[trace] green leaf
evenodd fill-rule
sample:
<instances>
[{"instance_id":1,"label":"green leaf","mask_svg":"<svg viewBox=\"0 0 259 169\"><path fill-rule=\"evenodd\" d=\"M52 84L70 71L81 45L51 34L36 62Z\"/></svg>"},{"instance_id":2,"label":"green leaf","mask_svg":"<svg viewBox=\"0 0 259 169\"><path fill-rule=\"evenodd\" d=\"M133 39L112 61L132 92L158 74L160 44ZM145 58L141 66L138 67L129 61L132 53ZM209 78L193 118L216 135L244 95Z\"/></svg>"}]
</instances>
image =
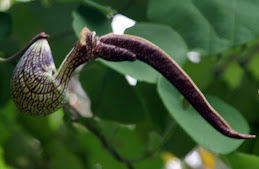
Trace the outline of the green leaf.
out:
<instances>
[{"instance_id":1,"label":"green leaf","mask_svg":"<svg viewBox=\"0 0 259 169\"><path fill-rule=\"evenodd\" d=\"M55 1L65 3L78 1L79 2L85 1L83 0L55 0Z\"/></svg>"},{"instance_id":2,"label":"green leaf","mask_svg":"<svg viewBox=\"0 0 259 169\"><path fill-rule=\"evenodd\" d=\"M242 79L242 76L244 72L243 71L239 64L235 62L231 62L226 69L224 75L224 77L223 77L230 87L231 88L233 89L238 87Z\"/></svg>"},{"instance_id":3,"label":"green leaf","mask_svg":"<svg viewBox=\"0 0 259 169\"><path fill-rule=\"evenodd\" d=\"M259 34L259 25L258 21L259 13L258 14L259 6L259 1L249 0L245 1L241 0L229 1L207 0L200 1L192 0L184 0L180 1L176 0L163 0L159 1L155 0L150 0L148 8L148 18L152 21L169 25L183 37L188 45L189 49L200 52L204 55L214 55L234 46L242 44L257 38Z\"/></svg>"},{"instance_id":4,"label":"green leaf","mask_svg":"<svg viewBox=\"0 0 259 169\"><path fill-rule=\"evenodd\" d=\"M211 85L214 79L214 76L210 75L214 72L212 71L215 66L214 64L217 63L216 57L205 57L207 58L202 58L200 62L198 63L194 63L189 60L185 63L183 67L184 71L188 74L197 86L201 89L206 88L206 86Z\"/></svg>"},{"instance_id":5,"label":"green leaf","mask_svg":"<svg viewBox=\"0 0 259 169\"><path fill-rule=\"evenodd\" d=\"M184 64L187 58L186 56L187 52L187 48L185 43L179 34L174 31L174 30L167 26L157 24L145 23L137 23L136 25L126 30L126 33L129 34L139 36L144 38L150 41L155 44L167 53L171 57L180 65ZM159 74L158 72L148 65L144 63L139 61L131 62L121 62L117 63L105 61L101 61L110 67L123 74L127 74L133 77L138 80L147 82L152 83L156 83L158 78Z\"/></svg>"},{"instance_id":6,"label":"green leaf","mask_svg":"<svg viewBox=\"0 0 259 169\"><path fill-rule=\"evenodd\" d=\"M140 101L133 87L129 86L125 78L116 72L98 62L92 62L85 66L80 75L80 80L84 89L89 96L91 101L91 108L94 114L104 119L117 121L125 123L134 123L142 120L144 117L143 109Z\"/></svg>"},{"instance_id":7,"label":"green leaf","mask_svg":"<svg viewBox=\"0 0 259 169\"><path fill-rule=\"evenodd\" d=\"M14 67L7 64L0 64L1 83L0 84L0 108L4 107L9 99L10 97L10 81L12 74L13 68Z\"/></svg>"},{"instance_id":8,"label":"green leaf","mask_svg":"<svg viewBox=\"0 0 259 169\"><path fill-rule=\"evenodd\" d=\"M83 132L80 139L84 149L87 149L88 164L90 168L98 168L98 166L102 166L102 168L112 169L115 168L126 168L125 164L119 162L112 156L111 151L115 150L122 157L129 160L142 158L142 154L143 154L146 147L145 143L140 141L135 129L131 127L123 126L113 122L109 121L98 120L94 122L98 127L98 131L101 135L106 140L106 144L110 145L110 149L108 150L103 147L100 141L96 137L89 133ZM162 164L161 160L159 156L153 153L154 157L141 160L137 163L136 162L137 168L142 168L145 166L150 166L155 165L149 168L161 168ZM113 126L109 132L106 128L110 126L108 125ZM85 124L91 121L84 121ZM105 133L101 130L106 130ZM114 127L117 129L112 129Z\"/></svg>"},{"instance_id":9,"label":"green leaf","mask_svg":"<svg viewBox=\"0 0 259 169\"><path fill-rule=\"evenodd\" d=\"M160 169L164 167L164 163L162 159L161 160L161 155L158 153L154 154L152 157L145 159L141 160L140 162L136 163L136 169L157 169L161 168Z\"/></svg>"},{"instance_id":10,"label":"green leaf","mask_svg":"<svg viewBox=\"0 0 259 169\"><path fill-rule=\"evenodd\" d=\"M12 28L12 23L10 15L6 13L2 12L0 12L0 40L4 39L10 35Z\"/></svg>"},{"instance_id":11,"label":"green leaf","mask_svg":"<svg viewBox=\"0 0 259 169\"><path fill-rule=\"evenodd\" d=\"M10 13L13 20L13 26L12 39L16 40L21 46L19 47L21 48L31 40L36 35L41 32L45 32L50 35L49 42L52 50L52 54L55 62L57 66L61 63L69 51L73 46L77 39L73 31L71 21L72 23L72 10L76 7L78 3L54 3L50 5L52 6L47 7L43 7L39 1L34 1L27 3L17 3L10 9Z\"/></svg>"},{"instance_id":12,"label":"green leaf","mask_svg":"<svg viewBox=\"0 0 259 169\"><path fill-rule=\"evenodd\" d=\"M12 134L8 139L4 145L3 147L4 149L4 156L7 164L20 169L40 168L44 165L41 160L40 155L40 146L39 142L35 139L29 136L21 130L18 132L12 132Z\"/></svg>"},{"instance_id":13,"label":"green leaf","mask_svg":"<svg viewBox=\"0 0 259 169\"><path fill-rule=\"evenodd\" d=\"M102 5L109 6L118 11L118 13L120 13L128 17L137 21L143 21L147 20L147 15L146 17L148 2L150 1L146 0L133 0L135 1L129 0L111 0L113 1L107 0L93 0L95 1L102 4Z\"/></svg>"},{"instance_id":14,"label":"green leaf","mask_svg":"<svg viewBox=\"0 0 259 169\"><path fill-rule=\"evenodd\" d=\"M52 137L53 131L50 127L49 123L48 118L44 117L37 117L29 116L21 112L18 112L18 120L17 122L29 133L35 138L39 140L43 144L45 143ZM42 127L43 126L45 127Z\"/></svg>"},{"instance_id":15,"label":"green leaf","mask_svg":"<svg viewBox=\"0 0 259 169\"><path fill-rule=\"evenodd\" d=\"M184 110L181 105L182 105L180 100L181 96L179 92L165 79L161 78L158 85L158 91L165 105L171 114L175 119L180 126L184 129L193 140L199 144L212 152L226 154L231 152L238 148L243 141L244 140L240 140L232 139L222 135L206 122L194 109L190 109ZM207 96L208 100L211 104L218 112L230 125L233 129L242 133L249 133L249 128L247 123L240 113L237 110L215 97Z\"/></svg>"},{"instance_id":16,"label":"green leaf","mask_svg":"<svg viewBox=\"0 0 259 169\"><path fill-rule=\"evenodd\" d=\"M44 153L48 153L49 157L49 168L58 169L72 169L70 168L77 169L83 169L84 167L82 163L82 160L81 162L76 154L76 153L70 151L70 149L60 141L53 139L54 140L50 141L45 149L46 152Z\"/></svg>"},{"instance_id":17,"label":"green leaf","mask_svg":"<svg viewBox=\"0 0 259 169\"><path fill-rule=\"evenodd\" d=\"M220 156L227 165L233 169L243 169L247 168L252 169L258 169L259 167L259 157L257 156L252 155L248 154L238 153L233 153L235 154L226 155L222 155Z\"/></svg>"},{"instance_id":18,"label":"green leaf","mask_svg":"<svg viewBox=\"0 0 259 169\"><path fill-rule=\"evenodd\" d=\"M114 15L115 11L100 5L91 1L87 1L87 2L81 4L73 13L73 27L77 35L78 37L80 33L80 32L85 26L92 31L96 31L97 35L103 35L112 32L111 25L111 19L108 18Z\"/></svg>"},{"instance_id":19,"label":"green leaf","mask_svg":"<svg viewBox=\"0 0 259 169\"><path fill-rule=\"evenodd\" d=\"M129 129L131 128L121 127L116 134L113 139L113 140L112 144L117 151L124 157L128 159L134 159L138 157L143 153L145 149L145 145L140 141L138 136L135 130Z\"/></svg>"},{"instance_id":20,"label":"green leaf","mask_svg":"<svg viewBox=\"0 0 259 169\"><path fill-rule=\"evenodd\" d=\"M175 155L175 156L179 158L183 158L194 148L196 144L195 143L191 138L179 125L175 125L171 134L164 147L165 150L170 152Z\"/></svg>"},{"instance_id":21,"label":"green leaf","mask_svg":"<svg viewBox=\"0 0 259 169\"><path fill-rule=\"evenodd\" d=\"M143 124L149 125L148 126L148 130L152 130L155 128L160 132L164 131L166 127L167 123L169 114L167 110L163 104L160 97L159 96L156 89L156 85L143 82L138 82L138 83L135 88L139 97L141 100L145 113L146 116L145 121L141 121L136 127L140 126L144 127ZM142 133L144 137L145 137L145 133Z\"/></svg>"},{"instance_id":22,"label":"green leaf","mask_svg":"<svg viewBox=\"0 0 259 169\"><path fill-rule=\"evenodd\" d=\"M162 137L157 133L155 132L149 132L148 135L148 141L146 149L147 152L154 152L156 151L159 146L160 148L160 146L163 141Z\"/></svg>"},{"instance_id":23,"label":"green leaf","mask_svg":"<svg viewBox=\"0 0 259 169\"><path fill-rule=\"evenodd\" d=\"M149 132L149 141L148 146L140 140L137 132L135 128L120 125L116 123L109 121L97 120L99 121L95 121L101 131L99 131L105 138L109 145L110 144L113 149L117 151L120 155L122 157L129 160L142 158L142 156L145 157L144 153L148 150L152 151L157 148L157 147L161 142L161 137L157 134L153 132ZM91 146L87 149L93 150L89 159L90 163L94 163L91 161L97 161L104 168L122 168L120 167L115 167L110 164L117 165L121 164L117 161L114 161L114 159L109 159L111 158L110 154L106 154L111 150L104 150L106 149L100 150L99 147L99 141L93 145L90 140L91 144L86 144ZM162 164L161 159L158 152L154 152L150 158L144 158L137 163L136 164L136 169L148 168L152 169L161 168ZM88 143L89 140L90 139L86 139Z\"/></svg>"},{"instance_id":24,"label":"green leaf","mask_svg":"<svg viewBox=\"0 0 259 169\"><path fill-rule=\"evenodd\" d=\"M217 96L221 98L233 106L241 112L246 119L250 122L256 122L259 117L258 111L259 107L258 100L259 102L258 87L258 83L253 77L250 72L246 71L246 68L242 79L242 83L234 90L229 88L229 85L224 81L220 78L214 79L213 83L210 84L206 89L206 93ZM221 90L224 89L224 91Z\"/></svg>"},{"instance_id":25,"label":"green leaf","mask_svg":"<svg viewBox=\"0 0 259 169\"><path fill-rule=\"evenodd\" d=\"M0 149L0 168L3 169L13 169L5 164L5 161L3 157L3 151L1 146Z\"/></svg>"},{"instance_id":26,"label":"green leaf","mask_svg":"<svg viewBox=\"0 0 259 169\"><path fill-rule=\"evenodd\" d=\"M259 71L258 67L259 63L259 54L256 52L257 53L253 54L252 58L247 67L250 72L252 73L256 80L259 80Z\"/></svg>"},{"instance_id":27,"label":"green leaf","mask_svg":"<svg viewBox=\"0 0 259 169\"><path fill-rule=\"evenodd\" d=\"M101 167L101 168L110 169L118 168L122 169L126 169L125 165L119 162L105 149L104 148L100 142L93 134L87 133L86 133L84 129L79 135L80 144L82 145L81 148L82 149L86 152L84 159L84 161L87 161L87 168L92 169L97 169Z\"/></svg>"}]
</instances>

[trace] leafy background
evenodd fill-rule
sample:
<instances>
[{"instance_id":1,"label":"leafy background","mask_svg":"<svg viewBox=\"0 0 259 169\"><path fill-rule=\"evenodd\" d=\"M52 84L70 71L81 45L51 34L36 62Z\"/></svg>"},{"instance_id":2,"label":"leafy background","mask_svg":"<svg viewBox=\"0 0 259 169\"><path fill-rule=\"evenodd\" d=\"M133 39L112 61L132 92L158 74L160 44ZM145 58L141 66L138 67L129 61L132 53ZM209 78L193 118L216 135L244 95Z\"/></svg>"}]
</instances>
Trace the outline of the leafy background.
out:
<instances>
[{"instance_id":1,"label":"leafy background","mask_svg":"<svg viewBox=\"0 0 259 169\"><path fill-rule=\"evenodd\" d=\"M204 167L211 168L227 168L238 169L259 167L259 140L236 140L227 138L216 131L203 120L194 109L190 107L176 89L171 85L156 71L144 63L137 61L133 63L126 62L120 63L114 63L101 60L89 62L74 78L76 83L80 82L89 99L83 96L75 107L89 115L78 122L72 122L67 115L67 109L60 110L47 117L30 117L19 112L10 99L9 82L16 63L0 64L0 169L7 169L17 168L22 169L81 169L85 168L94 169L100 169L129 168L126 163L130 163L137 169L152 168L164 168L168 160L179 159L183 168L191 168L184 159L193 150L199 153ZM10 2L11 7L4 12L0 12L0 57L8 57L16 52L38 33L43 31L51 35L49 41L57 68L78 38L81 29L85 26L101 35L112 32L111 23L115 14L122 14L136 21L134 26L127 29L125 33L139 36L148 39L166 52L185 70L204 93L212 105L235 130L244 133L259 134L259 97L258 93L259 77L259 44L258 40L259 32L259 1L249 0L205 0L201 1L193 0L96 0L92 1L52 0L28 1L27 2L2 0ZM186 55L191 51L199 52L202 60L198 63L191 62ZM129 75L138 80L136 87L129 85L124 75ZM81 107L86 104L90 104L91 109L87 111ZM84 95L84 92L72 91L71 94ZM117 152L118 157L111 152Z\"/></svg>"}]
</instances>

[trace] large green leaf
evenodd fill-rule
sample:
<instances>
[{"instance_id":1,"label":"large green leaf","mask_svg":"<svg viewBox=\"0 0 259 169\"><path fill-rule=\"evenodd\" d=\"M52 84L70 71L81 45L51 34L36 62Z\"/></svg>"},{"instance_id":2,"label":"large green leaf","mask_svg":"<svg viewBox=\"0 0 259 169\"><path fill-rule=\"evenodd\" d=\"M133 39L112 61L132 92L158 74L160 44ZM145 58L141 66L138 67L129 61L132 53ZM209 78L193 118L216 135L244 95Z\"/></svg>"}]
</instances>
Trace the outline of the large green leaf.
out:
<instances>
[{"instance_id":1,"label":"large green leaf","mask_svg":"<svg viewBox=\"0 0 259 169\"><path fill-rule=\"evenodd\" d=\"M42 6L40 2L35 1L28 3L17 3L10 9L10 13L12 17L13 21L13 26L12 39L16 40L21 46L20 48L26 44L36 35L41 32L45 32L50 35L49 40L55 62L58 66L62 62L66 55L73 46L77 39L73 31L71 23L72 21L72 10L79 4L75 3L54 3L50 5L52 6L46 7Z\"/></svg>"},{"instance_id":2,"label":"large green leaf","mask_svg":"<svg viewBox=\"0 0 259 169\"><path fill-rule=\"evenodd\" d=\"M113 1L107 0L93 0L95 1L102 4L103 5L113 7L111 8L115 9L120 13L128 17L137 21L143 21L147 20L147 15L146 17L148 2L149 0L112 0Z\"/></svg>"},{"instance_id":3,"label":"large green leaf","mask_svg":"<svg viewBox=\"0 0 259 169\"><path fill-rule=\"evenodd\" d=\"M2 12L0 12L0 40L1 40L7 37L11 32L12 24L10 15L6 13Z\"/></svg>"},{"instance_id":4,"label":"large green leaf","mask_svg":"<svg viewBox=\"0 0 259 169\"><path fill-rule=\"evenodd\" d=\"M169 27L164 25L155 24L147 23L138 23L134 26L126 30L126 34L136 35L144 38L154 43L163 50L179 64L182 65L184 64L187 58L186 56L187 52L187 48L185 43L179 34ZM138 61L132 62L134 63L128 62L122 62L117 63L105 61L102 61L107 65L120 72L123 74L127 74L137 79L137 80L144 81L152 83L156 83L158 78L159 73L151 67L143 62Z\"/></svg>"},{"instance_id":5,"label":"large green leaf","mask_svg":"<svg viewBox=\"0 0 259 169\"><path fill-rule=\"evenodd\" d=\"M221 155L221 157L225 163L231 167L231 169L247 169L245 168L254 169L258 169L259 167L259 157L257 156L252 155L248 154L238 153L233 153L235 154L225 155Z\"/></svg>"},{"instance_id":6,"label":"large green leaf","mask_svg":"<svg viewBox=\"0 0 259 169\"><path fill-rule=\"evenodd\" d=\"M91 108L94 114L100 117L105 119L116 120L120 122L124 122L129 123L140 121L144 118L144 114L141 102L137 96L136 92L133 87L128 84L125 78L116 72L98 62L92 62L85 66L80 75L80 80L86 92L89 96L91 100Z\"/></svg>"},{"instance_id":7,"label":"large green leaf","mask_svg":"<svg viewBox=\"0 0 259 169\"><path fill-rule=\"evenodd\" d=\"M89 1L86 2L81 4L73 13L73 28L78 36L83 27L87 27L92 31L96 31L97 35L103 35L112 32L111 25L111 19L107 18L112 16L115 12L109 8L107 8L96 3Z\"/></svg>"},{"instance_id":8,"label":"large green leaf","mask_svg":"<svg viewBox=\"0 0 259 169\"><path fill-rule=\"evenodd\" d=\"M184 0L180 1L176 0L150 0L148 8L148 18L153 21L170 25L174 30L180 33L187 43L190 50L198 51L205 55L213 55L229 48L232 46L243 44L258 37L259 33L259 25L258 21L259 15L259 1L249 0L245 1L241 0L231 0L227 1L213 0L205 0L201 1L191 0Z\"/></svg>"},{"instance_id":9,"label":"large green leaf","mask_svg":"<svg viewBox=\"0 0 259 169\"><path fill-rule=\"evenodd\" d=\"M184 110L182 104L180 100L181 96L179 92L165 79L161 78L158 85L158 90L161 97L165 105L171 114L182 128L199 144L209 150L216 153L221 153L225 154L233 151L239 147L243 140L238 140L229 138L223 135L218 132L203 119L194 109L190 109ZM211 104L219 113L230 125L233 129L242 133L249 133L249 128L247 123L240 113L237 110L215 97L207 97Z\"/></svg>"}]
</instances>

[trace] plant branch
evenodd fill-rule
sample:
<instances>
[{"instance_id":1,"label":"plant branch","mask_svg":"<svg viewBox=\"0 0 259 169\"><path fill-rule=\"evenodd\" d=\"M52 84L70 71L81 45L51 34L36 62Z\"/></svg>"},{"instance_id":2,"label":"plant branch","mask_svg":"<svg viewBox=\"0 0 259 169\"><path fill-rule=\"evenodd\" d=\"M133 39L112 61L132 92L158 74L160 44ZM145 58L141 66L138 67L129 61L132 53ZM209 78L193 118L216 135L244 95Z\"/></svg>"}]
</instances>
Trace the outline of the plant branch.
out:
<instances>
[{"instance_id":1,"label":"plant branch","mask_svg":"<svg viewBox=\"0 0 259 169\"><path fill-rule=\"evenodd\" d=\"M97 137L100 141L105 149L118 161L125 164L126 165L128 169L134 169L132 162L125 158L120 155L112 146L101 133L92 123L88 123L84 121L84 122L82 121L84 117L82 117L80 113L75 109L69 105L67 103L65 106L65 109L69 110L69 112L75 116L71 120L79 123L83 125Z\"/></svg>"},{"instance_id":2,"label":"plant branch","mask_svg":"<svg viewBox=\"0 0 259 169\"><path fill-rule=\"evenodd\" d=\"M167 141L170 137L173 131L173 129L176 124L172 119L164 132L162 136L162 140L160 144L155 147L152 151L149 151L143 154L142 156L135 159L129 160L133 163L138 162L153 156L156 152L158 152L161 148Z\"/></svg>"}]
</instances>

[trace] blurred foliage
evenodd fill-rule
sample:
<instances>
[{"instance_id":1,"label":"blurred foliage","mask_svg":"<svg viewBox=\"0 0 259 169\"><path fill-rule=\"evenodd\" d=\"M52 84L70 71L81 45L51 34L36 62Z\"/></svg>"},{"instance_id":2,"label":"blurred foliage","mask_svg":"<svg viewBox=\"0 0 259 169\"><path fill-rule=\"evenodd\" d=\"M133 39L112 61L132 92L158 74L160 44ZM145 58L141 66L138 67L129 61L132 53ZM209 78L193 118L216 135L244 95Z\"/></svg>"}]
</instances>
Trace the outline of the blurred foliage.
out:
<instances>
[{"instance_id":1,"label":"blurred foliage","mask_svg":"<svg viewBox=\"0 0 259 169\"><path fill-rule=\"evenodd\" d=\"M204 147L214 154L219 156L228 167L233 169L258 168L259 164L259 139L247 140L234 140L221 135L205 122L184 100L177 90L164 79L158 72L140 61L116 63L100 60L87 63L80 73L80 83L90 99L93 118L84 118L74 122L67 113L71 112L66 109L58 111L46 117L31 117L23 114L17 110L10 98L9 84L12 72L17 62L0 65L0 169L85 169L112 169L117 168L126 169L128 161L137 169L152 169L163 168L165 164L161 157L161 152L169 152L183 161L187 154L197 145ZM126 30L126 33L146 38L169 54L190 76L205 94L209 101L234 129L243 133L250 133L259 134L259 97L258 93L259 79L259 46L258 35L259 1L249 0L224 1L220 0L205 0L201 1L189 0L178 1L174 0L84 0L42 0L38 1L12 1L10 9L4 12L0 12L0 57L8 57L16 52L38 33L43 31L51 35L49 41L57 68L78 38L81 29L85 26L96 32L100 36L112 31L111 24L114 14L119 13L137 21L136 25ZM198 64L188 60L187 53L191 51L199 52L201 60ZM138 80L136 87L129 85L124 75L129 75Z\"/></svg>"}]
</instances>

